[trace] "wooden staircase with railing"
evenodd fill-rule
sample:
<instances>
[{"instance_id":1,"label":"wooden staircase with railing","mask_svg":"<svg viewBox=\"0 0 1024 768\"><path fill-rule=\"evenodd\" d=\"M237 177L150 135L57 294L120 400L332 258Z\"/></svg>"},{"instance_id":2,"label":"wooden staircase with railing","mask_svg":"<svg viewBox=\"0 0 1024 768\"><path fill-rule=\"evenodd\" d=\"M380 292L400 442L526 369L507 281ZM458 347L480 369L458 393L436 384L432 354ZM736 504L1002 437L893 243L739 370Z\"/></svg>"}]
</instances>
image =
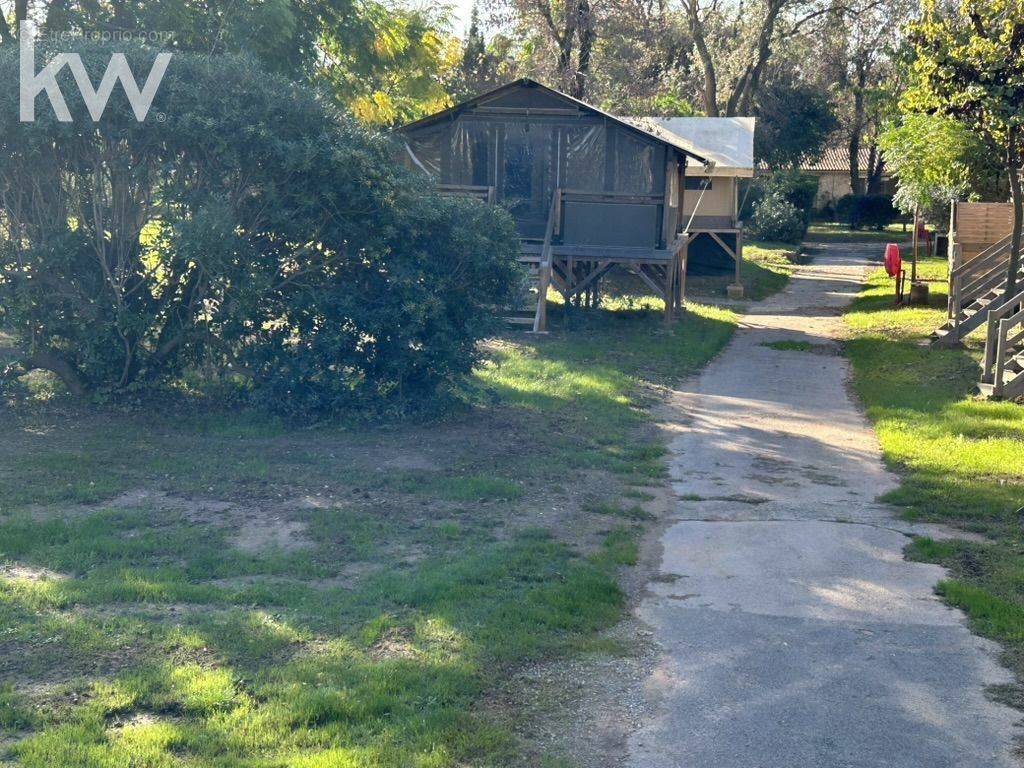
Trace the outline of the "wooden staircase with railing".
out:
<instances>
[{"instance_id":1,"label":"wooden staircase with railing","mask_svg":"<svg viewBox=\"0 0 1024 768\"><path fill-rule=\"evenodd\" d=\"M570 305L574 300L584 306L597 306L601 279L617 266L639 276L665 303L665 322L670 324L683 308L689 243L696 233L684 230L668 241L660 241L661 233L675 226L661 209L662 204L657 196L613 193L590 193L557 188L552 191L543 240L522 237L519 261L529 272L529 290L525 292L526 304L507 313L504 320L517 325L528 326L533 332L542 333L547 331L547 297L549 288L555 288ZM495 188L463 185L438 185L441 194L476 197L492 204L496 198ZM738 263L742 245L741 233L737 232L736 247L729 252ZM609 228L624 228L625 233L609 232ZM645 226L651 228L649 234L643 234Z\"/></svg>"},{"instance_id":2,"label":"wooden staircase with railing","mask_svg":"<svg viewBox=\"0 0 1024 768\"><path fill-rule=\"evenodd\" d=\"M988 325L982 380L979 386L980 392L987 397L995 399L1008 399L1024 395L1024 291L1021 291L1001 306L987 313Z\"/></svg>"},{"instance_id":3,"label":"wooden staircase with railing","mask_svg":"<svg viewBox=\"0 0 1024 768\"><path fill-rule=\"evenodd\" d=\"M949 293L946 322L931 335L931 343L938 345L951 345L959 343L968 334L986 322L990 310L999 309L1008 303L1004 299L1011 240L1008 235L983 251L976 257L966 261L961 260L959 253L955 250L949 280ZM1024 285L1024 264L1018 276Z\"/></svg>"},{"instance_id":4,"label":"wooden staircase with railing","mask_svg":"<svg viewBox=\"0 0 1024 768\"><path fill-rule=\"evenodd\" d=\"M525 257L520 260L529 269L531 285L530 303L519 312L506 317L507 322L519 325L530 325L534 333L547 333L547 294L551 282L553 263L553 244L556 223L558 219L561 199L561 189L554 189L545 229L543 244L536 259Z\"/></svg>"}]
</instances>

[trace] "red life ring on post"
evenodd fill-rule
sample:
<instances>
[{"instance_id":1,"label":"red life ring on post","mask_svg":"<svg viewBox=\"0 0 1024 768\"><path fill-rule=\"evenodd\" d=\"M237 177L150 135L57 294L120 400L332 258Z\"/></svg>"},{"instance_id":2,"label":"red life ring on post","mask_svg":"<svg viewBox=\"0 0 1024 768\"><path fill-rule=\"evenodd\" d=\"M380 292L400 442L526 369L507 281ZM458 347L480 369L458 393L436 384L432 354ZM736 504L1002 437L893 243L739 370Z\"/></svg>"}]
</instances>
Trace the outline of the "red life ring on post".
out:
<instances>
[{"instance_id":1,"label":"red life ring on post","mask_svg":"<svg viewBox=\"0 0 1024 768\"><path fill-rule=\"evenodd\" d=\"M884 262L886 271L889 276L895 278L899 276L902 270L902 261L898 245L894 243L889 243L886 247Z\"/></svg>"}]
</instances>

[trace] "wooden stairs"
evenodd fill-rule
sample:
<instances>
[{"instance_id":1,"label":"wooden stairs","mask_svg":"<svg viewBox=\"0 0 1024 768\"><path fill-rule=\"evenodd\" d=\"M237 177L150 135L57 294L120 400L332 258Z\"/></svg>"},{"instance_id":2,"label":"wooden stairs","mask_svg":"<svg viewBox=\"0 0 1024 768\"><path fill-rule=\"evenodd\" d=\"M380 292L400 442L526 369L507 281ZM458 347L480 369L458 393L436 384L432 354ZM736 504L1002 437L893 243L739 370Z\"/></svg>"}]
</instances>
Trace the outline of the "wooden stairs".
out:
<instances>
[{"instance_id":1,"label":"wooden stairs","mask_svg":"<svg viewBox=\"0 0 1024 768\"><path fill-rule=\"evenodd\" d=\"M982 378L979 389L982 394L992 399L1010 399L1024 395L1024 290L987 314L988 328Z\"/></svg>"},{"instance_id":2,"label":"wooden stairs","mask_svg":"<svg viewBox=\"0 0 1024 768\"><path fill-rule=\"evenodd\" d=\"M1011 239L1006 236L982 252L976 257L962 263L955 251L949 282L949 295L946 322L930 336L931 343L937 345L954 345L962 341L965 336L988 321L989 312L1011 304L1004 298ZM1020 284L1024 285L1024 263L1019 273Z\"/></svg>"},{"instance_id":3,"label":"wooden stairs","mask_svg":"<svg viewBox=\"0 0 1024 768\"><path fill-rule=\"evenodd\" d=\"M526 254L519 260L528 268L530 285L528 304L505 318L507 322L517 325L526 325L535 333L547 333L547 296L552 274L554 229L559 213L559 206L561 198L561 189L556 189L553 194L546 225L543 243L539 255L534 256Z\"/></svg>"}]
</instances>

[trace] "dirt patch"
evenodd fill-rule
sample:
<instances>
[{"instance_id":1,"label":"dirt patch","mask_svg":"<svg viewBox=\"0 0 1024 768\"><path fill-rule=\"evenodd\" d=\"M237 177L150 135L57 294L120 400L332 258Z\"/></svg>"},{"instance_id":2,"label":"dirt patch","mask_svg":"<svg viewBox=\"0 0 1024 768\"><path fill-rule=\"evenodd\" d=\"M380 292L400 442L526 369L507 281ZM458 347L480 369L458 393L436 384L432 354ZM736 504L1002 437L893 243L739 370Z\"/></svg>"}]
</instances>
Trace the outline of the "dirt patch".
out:
<instances>
[{"instance_id":1,"label":"dirt patch","mask_svg":"<svg viewBox=\"0 0 1024 768\"><path fill-rule=\"evenodd\" d=\"M370 648L370 654L375 660L406 659L415 658L420 653L412 643L412 630L406 627L392 627L386 630L383 634Z\"/></svg>"},{"instance_id":2,"label":"dirt patch","mask_svg":"<svg viewBox=\"0 0 1024 768\"><path fill-rule=\"evenodd\" d=\"M128 491L109 501L96 506L100 508L143 508L179 512L191 520L198 522L206 522L213 518L230 513L237 508L236 504L226 501L202 498L190 498L172 495L161 491L143 488Z\"/></svg>"},{"instance_id":3,"label":"dirt patch","mask_svg":"<svg viewBox=\"0 0 1024 768\"><path fill-rule=\"evenodd\" d=\"M630 618L602 636L611 645L622 645L622 653L596 653L583 658L533 666L517 675L502 696L521 713L521 719L514 726L522 745L513 764L517 768L535 768L545 759L564 760L566 764L583 768L609 768L623 764L628 737L649 715L639 683L649 672L654 649L647 647L647 630Z\"/></svg>"},{"instance_id":4,"label":"dirt patch","mask_svg":"<svg viewBox=\"0 0 1024 768\"><path fill-rule=\"evenodd\" d=\"M0 578L15 580L23 580L33 582L38 582L54 580L66 580L68 576L49 569L33 567L17 564L0 566Z\"/></svg>"},{"instance_id":5,"label":"dirt patch","mask_svg":"<svg viewBox=\"0 0 1024 768\"><path fill-rule=\"evenodd\" d=\"M424 453L416 451L408 451L399 453L384 461L382 466L386 469L410 471L441 471L443 468L440 462L436 459Z\"/></svg>"},{"instance_id":6,"label":"dirt patch","mask_svg":"<svg viewBox=\"0 0 1024 768\"><path fill-rule=\"evenodd\" d=\"M668 480L633 489L633 496L622 496L623 489L610 484L608 476L597 473L587 480L607 488L607 498L620 498L625 504L637 503L649 516L640 543L638 565L620 570L619 581L629 607L623 621L603 633L594 643L595 651L573 658L543 663L524 668L487 705L500 714L514 713L514 730L521 736L519 752L513 764L517 768L535 768L545 759L561 760L579 768L611 768L625 764L628 737L652 715L641 684L651 673L658 655L649 630L633 613L652 581L674 581L684 577L660 575L663 531L680 516L679 501ZM574 517L578 531L602 523L601 515L566 510L563 518L568 524ZM667 442L672 432L653 426ZM581 492L577 501L581 502L587 495Z\"/></svg>"},{"instance_id":7,"label":"dirt patch","mask_svg":"<svg viewBox=\"0 0 1024 768\"><path fill-rule=\"evenodd\" d=\"M307 526L304 522L286 520L278 517L254 515L248 519L230 540L233 546L246 552L255 554L277 549L287 552L310 548L315 544L305 534Z\"/></svg>"},{"instance_id":8,"label":"dirt patch","mask_svg":"<svg viewBox=\"0 0 1024 768\"><path fill-rule=\"evenodd\" d=\"M286 509L334 506L336 502L316 496L308 496L288 503L269 504L262 502L245 505L229 501L197 497L184 497L148 489L137 489L124 493L99 507L104 508L143 508L177 513L192 523L212 525L230 530L229 543L246 553L257 554L275 550L289 552L314 547L314 542L306 535L307 523L290 518L281 512Z\"/></svg>"}]
</instances>

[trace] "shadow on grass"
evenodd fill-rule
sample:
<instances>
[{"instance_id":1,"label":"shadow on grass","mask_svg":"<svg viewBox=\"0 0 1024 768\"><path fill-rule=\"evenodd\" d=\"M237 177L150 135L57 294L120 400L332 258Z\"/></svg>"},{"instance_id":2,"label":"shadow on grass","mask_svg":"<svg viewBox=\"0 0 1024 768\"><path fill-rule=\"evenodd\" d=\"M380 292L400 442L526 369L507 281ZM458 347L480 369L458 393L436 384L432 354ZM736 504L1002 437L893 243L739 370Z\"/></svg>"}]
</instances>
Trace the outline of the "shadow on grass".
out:
<instances>
[{"instance_id":1,"label":"shadow on grass","mask_svg":"<svg viewBox=\"0 0 1024 768\"><path fill-rule=\"evenodd\" d=\"M260 592L207 587L203 595L152 591L132 595L108 588L120 578L194 586L185 575L204 565L209 551L221 545L209 528L192 527L194 548L156 544L184 534L175 526L136 518L132 532L149 543L131 552L119 551L125 529L107 531L101 514L80 524L74 542L49 530L33 535L4 526L4 540L18 539L18 562L48 569L54 576L5 578L0 589L0 618L11 628L5 648L29 649L41 642L50 665L58 665L65 680L87 671L98 655L121 652L120 672L71 684L76 704L35 712L8 689L0 699L0 720L31 733L13 749L22 766L122 765L163 766L183 757L230 766L252 764L442 766L508 758L513 744L508 730L471 706L504 666L558 653L619 617L623 598L614 578L615 567L635 561L635 535L625 528L610 532L602 549L582 558L541 531L525 531L509 541L482 546L459 558L430 560L407 572L385 571L354 590L264 585L288 610L259 608ZM201 605L162 617L156 605L185 597L202 598ZM91 558L57 577L57 568L70 565L83 550ZM154 562L184 560L183 572L155 567ZM238 564L221 566L218 574L251 572ZM139 607L110 613L115 603L135 600ZM38 658L21 668L23 674L37 669Z\"/></svg>"},{"instance_id":2,"label":"shadow on grass","mask_svg":"<svg viewBox=\"0 0 1024 768\"><path fill-rule=\"evenodd\" d=\"M277 423L183 422L154 413L141 420L123 416L23 430L22 445L0 454L1 471L20 480L0 491L0 558L0 620L5 677L19 688L0 688L0 725L17 732L11 755L23 766L172 766L183 762L219 766L426 767L505 763L515 750L511 729L481 705L481 694L507 679L508 669L533 660L571 653L621 616L623 597L616 580L617 567L636 561L637 517L606 521L595 548L586 555L543 531L515 526L526 488L546 482L576 480L575 469L596 467L642 483L662 473L663 443L644 430L643 389L647 383L668 383L695 370L726 343L736 325L730 313L697 306L669 330L654 311L577 313L570 331L558 328L548 337L511 334L493 345L492 358L475 376L480 407L496 411L516 440L493 472L476 463L372 473L357 460L360 449L401 447L403 433L355 434L341 427L294 432ZM236 525L245 525L246 498L274 511L275 524L302 521L306 546L297 550L276 546L251 554L232 545ZM148 508L104 508L104 499L154 482L172 494L240 500L233 516ZM305 490L330 488L328 507L297 510L281 501ZM386 505L351 503L357 486L400 493ZM356 580L338 576L348 563L373 566ZM40 699L30 701L18 692L42 681Z\"/></svg>"}]
</instances>

